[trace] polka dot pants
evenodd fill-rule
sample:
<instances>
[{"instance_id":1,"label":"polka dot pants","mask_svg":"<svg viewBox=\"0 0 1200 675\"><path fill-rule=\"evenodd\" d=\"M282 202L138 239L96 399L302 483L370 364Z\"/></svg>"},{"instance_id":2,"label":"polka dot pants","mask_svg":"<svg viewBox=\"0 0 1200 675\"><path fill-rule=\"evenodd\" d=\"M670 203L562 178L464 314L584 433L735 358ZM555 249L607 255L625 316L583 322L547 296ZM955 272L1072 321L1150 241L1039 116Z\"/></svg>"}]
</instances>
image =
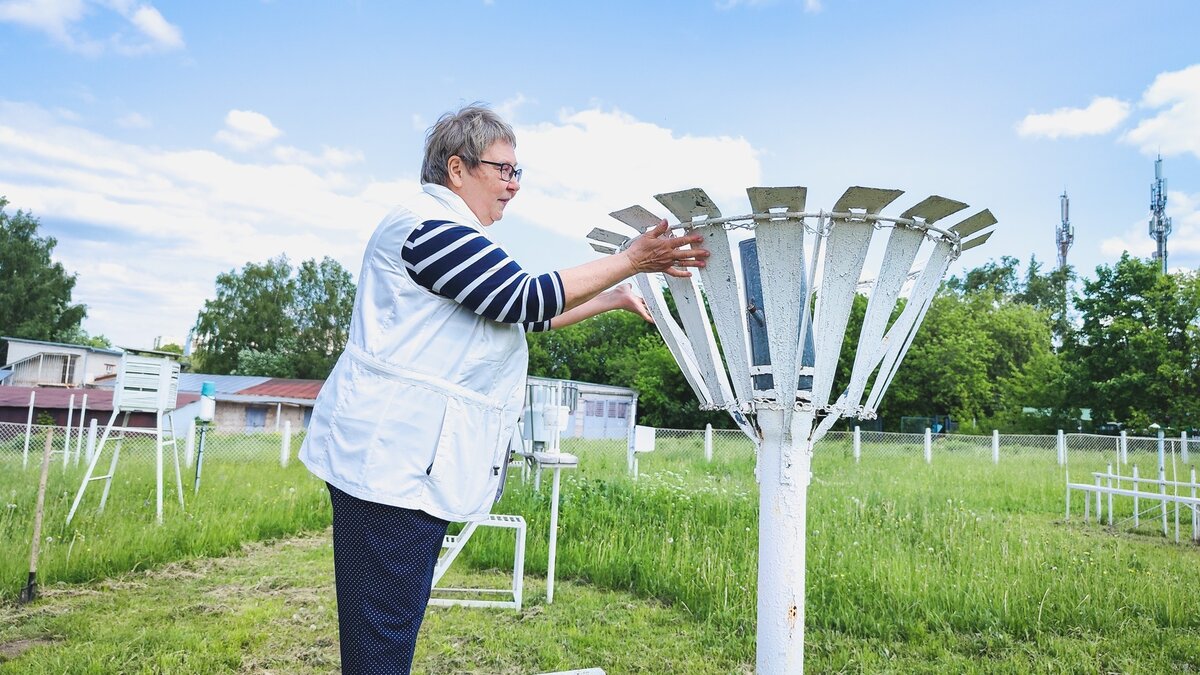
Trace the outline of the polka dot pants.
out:
<instances>
[{"instance_id":1,"label":"polka dot pants","mask_svg":"<svg viewBox=\"0 0 1200 675\"><path fill-rule=\"evenodd\" d=\"M333 513L334 564L342 665L342 672L351 675L392 675L410 673L417 635L428 603L434 568L449 523L422 512L360 500L329 484Z\"/></svg>"}]
</instances>

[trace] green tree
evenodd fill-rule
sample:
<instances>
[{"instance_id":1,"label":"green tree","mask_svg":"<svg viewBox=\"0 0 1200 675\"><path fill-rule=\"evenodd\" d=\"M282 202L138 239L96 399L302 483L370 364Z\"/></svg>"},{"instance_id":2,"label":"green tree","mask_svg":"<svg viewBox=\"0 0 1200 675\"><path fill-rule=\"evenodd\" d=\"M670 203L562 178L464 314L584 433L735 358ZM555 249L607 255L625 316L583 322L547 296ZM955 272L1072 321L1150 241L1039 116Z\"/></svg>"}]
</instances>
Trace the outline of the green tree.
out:
<instances>
[{"instance_id":1,"label":"green tree","mask_svg":"<svg viewBox=\"0 0 1200 675\"><path fill-rule=\"evenodd\" d=\"M332 258L324 257L319 263L314 260L307 260L301 263L297 275L295 289L295 300L292 310L297 330L295 341L290 349L294 363L294 378L322 379L330 373L347 342L356 288L348 271Z\"/></svg>"},{"instance_id":2,"label":"green tree","mask_svg":"<svg viewBox=\"0 0 1200 675\"><path fill-rule=\"evenodd\" d=\"M57 242L54 237L38 237L39 221L29 213L19 210L11 217L4 211L9 201L0 196L0 335L38 340L59 341L77 331L86 315L86 305L72 303L72 294L76 281L75 275L67 273L61 263L52 261L51 255ZM5 359L8 343L0 344L0 364Z\"/></svg>"},{"instance_id":3,"label":"green tree","mask_svg":"<svg viewBox=\"0 0 1200 675\"><path fill-rule=\"evenodd\" d=\"M1083 319L1072 355L1080 367L1073 394L1094 409L1094 416L1125 422L1136 429L1154 423L1179 428L1200 426L1200 279L1195 272L1162 275L1157 264L1124 254L1115 265L1097 267L1095 281L1085 281L1075 304Z\"/></svg>"},{"instance_id":4,"label":"green tree","mask_svg":"<svg viewBox=\"0 0 1200 675\"><path fill-rule=\"evenodd\" d=\"M194 356L198 369L215 374L235 374L320 379L326 378L346 344L353 307L355 287L348 272L332 258L303 261L295 272L284 255L260 264L248 263L241 270L224 273L217 277L217 297L206 302L198 317L194 330L197 346Z\"/></svg>"},{"instance_id":5,"label":"green tree","mask_svg":"<svg viewBox=\"0 0 1200 675\"><path fill-rule=\"evenodd\" d=\"M237 370L239 353L243 350L266 352L274 350L282 336L296 334L296 323L290 312L295 298L295 284L291 276L292 270L286 256L279 256L262 264L248 263L238 272L233 270L218 275L216 282L217 295L215 299L207 300L193 329L197 345L194 358L200 371L216 374L229 374Z\"/></svg>"}]
</instances>

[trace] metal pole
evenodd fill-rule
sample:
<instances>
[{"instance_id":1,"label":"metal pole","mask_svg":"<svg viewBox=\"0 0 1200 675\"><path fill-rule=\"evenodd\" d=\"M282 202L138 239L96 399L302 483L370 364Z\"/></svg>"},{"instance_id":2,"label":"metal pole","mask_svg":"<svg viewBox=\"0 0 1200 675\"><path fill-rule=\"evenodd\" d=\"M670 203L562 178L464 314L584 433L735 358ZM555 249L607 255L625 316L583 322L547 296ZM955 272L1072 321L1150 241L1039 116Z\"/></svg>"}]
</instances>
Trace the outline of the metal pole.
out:
<instances>
[{"instance_id":1,"label":"metal pole","mask_svg":"<svg viewBox=\"0 0 1200 675\"><path fill-rule=\"evenodd\" d=\"M30 443L36 392L31 391L28 410L26 430L24 442L23 457L23 469L28 468L28 455Z\"/></svg>"},{"instance_id":2,"label":"metal pole","mask_svg":"<svg viewBox=\"0 0 1200 675\"><path fill-rule=\"evenodd\" d=\"M203 459L205 447L206 434L208 423L201 422L199 425L199 444L196 457L196 468L194 480L194 494L198 494L201 478Z\"/></svg>"},{"instance_id":3,"label":"metal pole","mask_svg":"<svg viewBox=\"0 0 1200 675\"><path fill-rule=\"evenodd\" d=\"M281 436L280 459L281 467L287 468L290 457L291 433L291 427L290 420L283 423L283 432Z\"/></svg>"},{"instance_id":4,"label":"metal pole","mask_svg":"<svg viewBox=\"0 0 1200 675\"><path fill-rule=\"evenodd\" d=\"M760 675L803 673L805 605L806 508L807 489L811 479L811 448L805 440L812 425L812 412L795 412L790 429L783 429L783 410L759 410L757 419L764 434L759 448L760 480L759 539L756 672Z\"/></svg>"},{"instance_id":5,"label":"metal pole","mask_svg":"<svg viewBox=\"0 0 1200 675\"><path fill-rule=\"evenodd\" d=\"M88 428L87 442L85 452L85 458L89 465L96 451L97 425L98 427L97 419L93 417L90 421Z\"/></svg>"},{"instance_id":6,"label":"metal pole","mask_svg":"<svg viewBox=\"0 0 1200 675\"><path fill-rule=\"evenodd\" d=\"M63 455L63 466L64 470L68 467L70 458L70 452L72 432L75 394L69 395L68 410L68 414L64 430Z\"/></svg>"},{"instance_id":7,"label":"metal pole","mask_svg":"<svg viewBox=\"0 0 1200 675\"><path fill-rule=\"evenodd\" d=\"M77 467L80 463L83 454L82 449L84 441L84 429L86 425L86 416L88 400L88 394L84 394L82 400L79 421L79 427L75 453L75 463Z\"/></svg>"},{"instance_id":8,"label":"metal pole","mask_svg":"<svg viewBox=\"0 0 1200 675\"><path fill-rule=\"evenodd\" d=\"M551 604L553 600L556 556L559 507L561 466L556 465L553 469L551 504L551 514L549 548L547 575L547 604Z\"/></svg>"},{"instance_id":9,"label":"metal pole","mask_svg":"<svg viewBox=\"0 0 1200 675\"><path fill-rule=\"evenodd\" d=\"M1136 494L1133 498L1133 512L1134 527L1137 528L1140 523L1140 499ZM1132 474L1133 480L1133 491L1136 493L1139 491L1139 473L1137 465L1134 465Z\"/></svg>"},{"instance_id":10,"label":"metal pole","mask_svg":"<svg viewBox=\"0 0 1200 675\"><path fill-rule=\"evenodd\" d=\"M1160 428L1157 433L1158 449L1158 478L1161 496L1165 497L1166 493L1165 458L1165 440L1164 431ZM1168 512L1166 499L1161 499L1161 511L1162 527L1164 536L1168 536Z\"/></svg>"},{"instance_id":11,"label":"metal pole","mask_svg":"<svg viewBox=\"0 0 1200 675\"><path fill-rule=\"evenodd\" d=\"M196 428L195 418L188 420L188 426L185 437L185 443L184 464L189 468L193 466L195 454Z\"/></svg>"},{"instance_id":12,"label":"metal pole","mask_svg":"<svg viewBox=\"0 0 1200 675\"><path fill-rule=\"evenodd\" d=\"M156 523L161 525L163 521L163 430L163 416L161 408L156 414L156 500Z\"/></svg>"},{"instance_id":13,"label":"metal pole","mask_svg":"<svg viewBox=\"0 0 1200 675\"><path fill-rule=\"evenodd\" d=\"M1110 491L1108 493L1108 502L1107 506L1108 512L1108 523L1110 527L1114 525L1113 508L1113 494L1111 491L1113 486L1112 481L1113 467L1111 463L1107 465L1107 472L1108 476L1107 481L1107 486Z\"/></svg>"}]
</instances>

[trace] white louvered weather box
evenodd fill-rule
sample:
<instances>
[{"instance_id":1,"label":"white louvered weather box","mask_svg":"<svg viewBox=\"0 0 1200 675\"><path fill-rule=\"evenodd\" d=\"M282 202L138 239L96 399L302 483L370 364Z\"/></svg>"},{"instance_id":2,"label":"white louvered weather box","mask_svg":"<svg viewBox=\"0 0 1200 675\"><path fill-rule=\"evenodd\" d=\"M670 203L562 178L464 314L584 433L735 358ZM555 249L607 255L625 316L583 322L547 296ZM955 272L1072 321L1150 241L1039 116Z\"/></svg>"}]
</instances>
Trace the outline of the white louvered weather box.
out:
<instances>
[{"instance_id":1,"label":"white louvered weather box","mask_svg":"<svg viewBox=\"0 0 1200 675\"><path fill-rule=\"evenodd\" d=\"M127 351L122 357L118 373L114 397L114 408L122 411L169 412L176 409L180 364L171 358L136 354Z\"/></svg>"}]
</instances>

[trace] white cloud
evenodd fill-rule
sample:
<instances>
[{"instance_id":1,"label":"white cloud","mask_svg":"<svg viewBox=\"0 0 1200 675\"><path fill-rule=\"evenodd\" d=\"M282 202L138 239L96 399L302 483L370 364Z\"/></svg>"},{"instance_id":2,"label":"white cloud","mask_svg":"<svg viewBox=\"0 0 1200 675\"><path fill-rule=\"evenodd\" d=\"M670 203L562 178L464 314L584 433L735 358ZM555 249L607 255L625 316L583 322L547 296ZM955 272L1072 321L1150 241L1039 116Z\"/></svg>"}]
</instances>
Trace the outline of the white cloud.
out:
<instances>
[{"instance_id":1,"label":"white cloud","mask_svg":"<svg viewBox=\"0 0 1200 675\"><path fill-rule=\"evenodd\" d=\"M516 96L506 100L494 107L494 111L511 124L515 124L517 120L517 112L520 107L530 102L522 93L517 93Z\"/></svg>"},{"instance_id":2,"label":"white cloud","mask_svg":"<svg viewBox=\"0 0 1200 675\"><path fill-rule=\"evenodd\" d=\"M137 8L129 18L132 24L140 30L142 34L149 38L152 44L163 49L178 49L184 46L181 32L179 28L167 22L158 10L148 5L144 5Z\"/></svg>"},{"instance_id":3,"label":"white cloud","mask_svg":"<svg viewBox=\"0 0 1200 675\"><path fill-rule=\"evenodd\" d=\"M298 164L313 167L324 167L337 168L363 162L364 158L363 152L356 150L347 150L325 146L319 155L315 154L290 146L280 146L273 149L272 153L275 158L283 163Z\"/></svg>"},{"instance_id":4,"label":"white cloud","mask_svg":"<svg viewBox=\"0 0 1200 675\"><path fill-rule=\"evenodd\" d=\"M86 129L79 121L37 106L0 101L0 192L12 202L9 208L30 210L60 241L55 255L80 278L73 296L90 307L86 329L134 345L155 335L184 334L213 289L216 274L284 253L294 262L330 255L356 274L365 242L377 222L398 200L420 188L414 174L371 177L351 171L367 158L358 151L328 147L313 150L277 145L261 164L202 148L163 149L124 142ZM615 110L590 109L563 113L555 122L517 127L519 159L529 173L509 216L579 240L594 225L620 226L605 214L637 202L665 214L652 198L653 193L701 186L731 213L745 208L744 187L762 182L758 151L743 138L686 136ZM265 117L235 116L226 131L257 137L270 136L274 127Z\"/></svg>"},{"instance_id":5,"label":"white cloud","mask_svg":"<svg viewBox=\"0 0 1200 675\"><path fill-rule=\"evenodd\" d=\"M1103 134L1113 131L1129 114L1130 106L1127 102L1111 97L1097 97L1085 108L1060 108L1048 113L1035 113L1028 115L1018 124L1017 131L1019 135L1027 137L1044 137L1054 139L1060 137L1074 137Z\"/></svg>"},{"instance_id":6,"label":"white cloud","mask_svg":"<svg viewBox=\"0 0 1200 675\"><path fill-rule=\"evenodd\" d=\"M181 49L185 46L181 29L167 21L158 10L148 3L135 3L129 0L0 0L0 21L19 24L44 33L66 49L94 58L108 51L131 56ZM95 23L105 23L104 12L116 13L128 23L102 37L96 37L89 29L88 20L93 17L99 17Z\"/></svg>"},{"instance_id":7,"label":"white cloud","mask_svg":"<svg viewBox=\"0 0 1200 675\"><path fill-rule=\"evenodd\" d=\"M743 138L678 136L670 129L636 119L618 110L593 109L561 113L558 122L517 127L518 159L526 172L521 192L508 211L545 228L579 239L597 224L619 225L605 214L638 203L655 210L652 194L700 186L718 202L733 202L745 210L745 187L761 183L760 153Z\"/></svg>"},{"instance_id":8,"label":"white cloud","mask_svg":"<svg viewBox=\"0 0 1200 675\"><path fill-rule=\"evenodd\" d=\"M1141 121L1122 138L1127 141L1138 146L1144 153L1170 155L1190 153L1200 159L1200 63L1181 70L1159 74L1143 95L1141 102L1141 107L1162 109L1153 116Z\"/></svg>"},{"instance_id":9,"label":"white cloud","mask_svg":"<svg viewBox=\"0 0 1200 675\"><path fill-rule=\"evenodd\" d=\"M1200 193L1191 194L1175 191L1168 191L1167 214L1172 220L1172 231L1167 240L1168 265L1171 270L1193 270L1200 266ZM1148 234L1149 213L1145 218L1129 226L1122 234L1102 240L1100 250L1107 258L1115 259L1125 252L1141 257L1148 257L1156 250L1156 242Z\"/></svg>"},{"instance_id":10,"label":"white cloud","mask_svg":"<svg viewBox=\"0 0 1200 675\"><path fill-rule=\"evenodd\" d=\"M119 126L129 129L144 129L152 126L151 120L136 112L131 112L115 120Z\"/></svg>"},{"instance_id":11,"label":"white cloud","mask_svg":"<svg viewBox=\"0 0 1200 675\"><path fill-rule=\"evenodd\" d=\"M283 132L274 126L270 119L264 115L253 111L231 110L224 119L226 127L215 134L215 139L237 150L245 151L264 145L281 136Z\"/></svg>"},{"instance_id":12,"label":"white cloud","mask_svg":"<svg viewBox=\"0 0 1200 675\"><path fill-rule=\"evenodd\" d=\"M376 223L401 197L418 189L415 179L397 178L382 181L321 171L325 167L362 158L357 152L328 148L306 155L319 160L314 167L300 162L248 163L205 150L166 150L125 143L100 135L39 106L0 102L0 194L11 200L9 210L26 209L55 230L60 243L55 256L80 277L73 298L89 305L88 331L132 343L144 336L184 334L206 298L211 297L216 274L285 253L293 262L330 255L356 274L364 243Z\"/></svg>"}]
</instances>

